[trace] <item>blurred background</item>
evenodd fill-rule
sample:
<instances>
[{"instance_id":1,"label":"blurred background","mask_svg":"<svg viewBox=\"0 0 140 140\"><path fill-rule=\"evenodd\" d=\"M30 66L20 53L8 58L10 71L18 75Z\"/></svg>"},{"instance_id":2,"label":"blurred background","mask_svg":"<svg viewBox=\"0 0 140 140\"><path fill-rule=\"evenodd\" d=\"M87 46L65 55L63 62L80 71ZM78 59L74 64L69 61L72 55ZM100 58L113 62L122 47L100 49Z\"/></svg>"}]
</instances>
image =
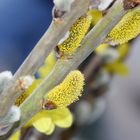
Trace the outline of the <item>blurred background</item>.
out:
<instances>
[{"instance_id":1,"label":"blurred background","mask_svg":"<svg viewBox=\"0 0 140 140\"><path fill-rule=\"evenodd\" d=\"M51 12L53 4L52 0L20 0L22 1L16 0L0 0L0 49L1 47L0 56L1 56L0 63L0 69L1 71L6 69L11 70L15 73L16 70L20 65L31 50L38 41L48 27L51 21Z\"/></svg>"},{"instance_id":2,"label":"blurred background","mask_svg":"<svg viewBox=\"0 0 140 140\"><path fill-rule=\"evenodd\" d=\"M129 56L125 62L129 69L129 75L125 77L115 76L111 82L108 94L105 98L106 98L106 107L103 113L97 121L88 125L81 129L74 139L87 140L139 140L140 138L140 78L139 74L140 70L140 64L139 57L140 47L139 49L140 43L140 37L133 41L131 47L132 47L131 52ZM5 70L9 70L14 73L38 41L41 37L48 27L51 21L51 12L53 4L51 0L0 0L0 72ZM57 139L56 137L52 139Z\"/></svg>"}]
</instances>

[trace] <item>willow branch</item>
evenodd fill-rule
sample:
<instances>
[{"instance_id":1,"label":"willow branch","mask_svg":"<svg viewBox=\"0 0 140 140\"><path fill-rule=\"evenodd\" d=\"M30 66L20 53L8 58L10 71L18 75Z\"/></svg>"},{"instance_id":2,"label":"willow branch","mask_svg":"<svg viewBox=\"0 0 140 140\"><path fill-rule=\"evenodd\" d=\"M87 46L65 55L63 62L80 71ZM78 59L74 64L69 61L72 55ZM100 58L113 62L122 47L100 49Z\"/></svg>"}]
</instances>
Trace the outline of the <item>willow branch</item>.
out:
<instances>
[{"instance_id":1,"label":"willow branch","mask_svg":"<svg viewBox=\"0 0 140 140\"><path fill-rule=\"evenodd\" d=\"M58 60L53 70L52 71L40 85L31 95L21 106L21 108L20 106L22 114L20 126L21 128L25 122L37 112L41 109L41 105L39 101L41 101L44 96L47 92L60 83L67 74L72 70L77 68L93 51L93 50L103 42L107 35L111 30L118 22L121 18L121 17L127 12L123 10L122 0L118 0L105 17L90 31L82 42L81 46L73 56L73 58L72 59L64 60ZM33 105L34 103L34 107Z\"/></svg>"},{"instance_id":2,"label":"willow branch","mask_svg":"<svg viewBox=\"0 0 140 140\"><path fill-rule=\"evenodd\" d=\"M63 20L64 22L62 24L58 24L55 22L53 20L49 28L37 44L29 55L21 66L15 74L13 79L12 80L8 85L8 86L3 92L0 97L1 102L0 103L0 117L2 117L8 112L9 108L13 105L15 101L20 95L19 90L18 92L16 81L22 76L28 75L32 75L36 73L38 69L42 64L53 48L57 45L59 41L65 34L72 25L81 15L85 14L88 8L89 4L89 0L76 0L73 4L71 12L70 12L67 14L65 16Z\"/></svg>"},{"instance_id":3,"label":"willow branch","mask_svg":"<svg viewBox=\"0 0 140 140\"><path fill-rule=\"evenodd\" d=\"M9 132L8 136L12 133L17 131L20 128L35 114L39 111L41 110L41 104L40 102L43 98L46 93L62 81L65 76L72 70L77 68L94 50L97 47L103 42L107 35L111 30L119 21L126 12L125 10L124 12L122 0L117 0L116 2L103 19L90 31L84 39L81 44L81 46L78 50L74 55L73 58L65 61L66 60L58 60L53 70L39 86L24 103L20 106L21 112L21 119L19 123L19 125L16 129Z\"/></svg>"}]
</instances>

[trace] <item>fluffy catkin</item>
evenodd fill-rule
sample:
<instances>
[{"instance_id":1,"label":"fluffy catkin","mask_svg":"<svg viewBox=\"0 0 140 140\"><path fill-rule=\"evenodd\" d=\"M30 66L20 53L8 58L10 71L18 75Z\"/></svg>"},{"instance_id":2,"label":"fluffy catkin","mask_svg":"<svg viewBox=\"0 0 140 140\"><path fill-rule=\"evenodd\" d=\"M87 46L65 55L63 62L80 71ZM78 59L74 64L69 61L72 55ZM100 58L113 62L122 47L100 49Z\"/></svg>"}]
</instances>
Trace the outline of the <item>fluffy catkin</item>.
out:
<instances>
[{"instance_id":1,"label":"fluffy catkin","mask_svg":"<svg viewBox=\"0 0 140 140\"><path fill-rule=\"evenodd\" d=\"M78 19L71 28L69 32L69 36L62 44L58 45L58 47L59 51L65 55L69 55L73 54L80 45L81 42L88 30L90 26L92 18L91 15L86 15L88 16L83 16Z\"/></svg>"},{"instance_id":2,"label":"fluffy catkin","mask_svg":"<svg viewBox=\"0 0 140 140\"><path fill-rule=\"evenodd\" d=\"M140 34L140 9L139 7L129 11L122 19L112 30L108 35L107 39L105 40L108 42L109 42L114 45L119 44L121 44L125 43L134 38L138 35Z\"/></svg>"},{"instance_id":3,"label":"fluffy catkin","mask_svg":"<svg viewBox=\"0 0 140 140\"><path fill-rule=\"evenodd\" d=\"M83 91L84 81L84 77L82 73L80 71L76 70L71 72L70 72L61 84L57 86L49 92L46 98L47 98L47 100L52 102L58 107L65 107L78 100L81 95L82 95L81 92Z\"/></svg>"}]
</instances>

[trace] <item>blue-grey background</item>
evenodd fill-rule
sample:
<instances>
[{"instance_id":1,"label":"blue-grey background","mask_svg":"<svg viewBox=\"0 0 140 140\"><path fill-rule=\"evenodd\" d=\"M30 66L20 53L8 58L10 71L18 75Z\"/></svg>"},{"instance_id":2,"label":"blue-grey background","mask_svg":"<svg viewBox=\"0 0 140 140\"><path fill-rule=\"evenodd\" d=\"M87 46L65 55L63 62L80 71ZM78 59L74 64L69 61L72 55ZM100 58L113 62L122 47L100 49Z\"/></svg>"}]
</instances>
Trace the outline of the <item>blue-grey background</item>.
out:
<instances>
[{"instance_id":1,"label":"blue-grey background","mask_svg":"<svg viewBox=\"0 0 140 140\"><path fill-rule=\"evenodd\" d=\"M14 72L19 66L25 58L48 27L51 21L51 10L53 5L52 0L0 0L0 70L4 70L6 69L11 70Z\"/></svg>"},{"instance_id":2,"label":"blue-grey background","mask_svg":"<svg viewBox=\"0 0 140 140\"><path fill-rule=\"evenodd\" d=\"M106 109L103 115L96 123L92 124L81 131L82 133L82 138L86 140L139 140L140 138L140 64L139 57L140 51L139 47L140 41L140 36L133 44L132 50L131 54L126 62L127 66L129 67L130 73L128 77L121 77L116 76L111 84L111 87L109 93L110 96L106 96L107 105ZM14 73L34 46L38 41L48 27L50 23L51 19L51 10L53 5L52 0L0 0L0 71L6 70L10 70Z\"/></svg>"}]
</instances>

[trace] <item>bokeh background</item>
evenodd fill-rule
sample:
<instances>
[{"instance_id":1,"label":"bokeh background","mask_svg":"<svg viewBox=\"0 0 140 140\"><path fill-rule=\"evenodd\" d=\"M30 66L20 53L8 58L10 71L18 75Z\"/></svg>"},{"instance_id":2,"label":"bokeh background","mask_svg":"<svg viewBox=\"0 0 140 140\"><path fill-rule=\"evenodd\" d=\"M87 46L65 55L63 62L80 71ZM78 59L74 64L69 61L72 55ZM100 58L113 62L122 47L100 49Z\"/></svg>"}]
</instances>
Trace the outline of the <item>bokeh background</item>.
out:
<instances>
[{"instance_id":1,"label":"bokeh background","mask_svg":"<svg viewBox=\"0 0 140 140\"><path fill-rule=\"evenodd\" d=\"M11 70L15 73L16 70L23 61L28 54L32 49L34 46L38 41L48 27L51 21L51 11L53 4L52 0L4 0L0 0L0 50L1 48L0 55L1 56L0 63L0 69L1 71L6 69Z\"/></svg>"},{"instance_id":2,"label":"bokeh background","mask_svg":"<svg viewBox=\"0 0 140 140\"><path fill-rule=\"evenodd\" d=\"M140 69L139 53L140 51L140 37L132 42L132 49L130 54L128 58L125 62L129 69L129 74L127 77L123 77L115 76L112 81L110 87L109 93L106 97L106 108L102 116L94 123L89 125L83 129L81 129L81 133L77 134L77 136L84 140L136 140L140 140L140 73L139 75ZM41 37L48 27L51 21L51 12L53 4L52 0L0 0L0 72L5 70L9 70L14 73Z\"/></svg>"}]
</instances>

